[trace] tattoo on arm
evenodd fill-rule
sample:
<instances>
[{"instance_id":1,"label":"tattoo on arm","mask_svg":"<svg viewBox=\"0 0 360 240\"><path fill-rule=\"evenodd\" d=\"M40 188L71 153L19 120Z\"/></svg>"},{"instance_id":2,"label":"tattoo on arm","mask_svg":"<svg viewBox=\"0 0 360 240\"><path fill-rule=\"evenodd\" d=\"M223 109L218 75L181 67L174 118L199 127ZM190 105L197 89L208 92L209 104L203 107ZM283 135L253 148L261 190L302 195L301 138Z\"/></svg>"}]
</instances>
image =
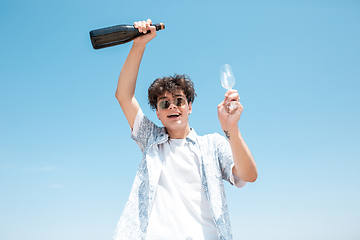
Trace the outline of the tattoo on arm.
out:
<instances>
[{"instance_id":1,"label":"tattoo on arm","mask_svg":"<svg viewBox=\"0 0 360 240\"><path fill-rule=\"evenodd\" d=\"M230 141L230 133L228 131L224 130L223 130L225 134L225 135Z\"/></svg>"}]
</instances>

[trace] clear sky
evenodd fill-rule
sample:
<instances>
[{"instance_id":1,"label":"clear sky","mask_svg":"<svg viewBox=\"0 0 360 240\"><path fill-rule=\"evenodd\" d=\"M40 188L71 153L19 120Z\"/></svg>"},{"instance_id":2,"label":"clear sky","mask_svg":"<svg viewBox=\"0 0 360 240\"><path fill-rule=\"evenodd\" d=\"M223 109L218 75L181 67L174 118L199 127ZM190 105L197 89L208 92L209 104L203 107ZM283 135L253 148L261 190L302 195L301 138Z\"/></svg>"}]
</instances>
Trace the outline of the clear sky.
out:
<instances>
[{"instance_id":1,"label":"clear sky","mask_svg":"<svg viewBox=\"0 0 360 240\"><path fill-rule=\"evenodd\" d=\"M147 88L155 78L177 73L189 75L194 81L198 96L193 105L190 124L200 135L221 131L216 112L217 104L221 102L225 91L220 85L219 68L226 63L232 65L244 110L239 123L240 129L257 163L259 174L258 180L239 190L225 182L234 240L360 240L360 152L360 1L342 0L306 1L214 0L152 1L0 0L0 240L80 240L111 239L118 220L125 204L142 154L131 138L129 126L114 96L119 73L132 43L99 50L92 49L88 32L94 29L150 18L155 22L164 22L166 27L147 47L140 70L136 96L145 114L158 124L155 114L147 105Z\"/></svg>"}]
</instances>

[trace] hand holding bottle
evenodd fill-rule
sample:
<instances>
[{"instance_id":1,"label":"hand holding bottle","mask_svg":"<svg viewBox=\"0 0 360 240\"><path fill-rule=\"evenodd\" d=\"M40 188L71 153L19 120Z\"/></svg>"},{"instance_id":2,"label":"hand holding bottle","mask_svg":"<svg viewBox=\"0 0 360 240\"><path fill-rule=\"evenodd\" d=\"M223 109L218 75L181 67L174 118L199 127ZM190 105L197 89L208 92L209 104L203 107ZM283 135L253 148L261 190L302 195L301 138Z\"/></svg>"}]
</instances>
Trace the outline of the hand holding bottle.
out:
<instances>
[{"instance_id":1,"label":"hand holding bottle","mask_svg":"<svg viewBox=\"0 0 360 240\"><path fill-rule=\"evenodd\" d=\"M134 26L139 32L145 34L142 36L138 37L133 40L135 45L136 42L137 43L145 43L145 44L152 40L152 39L156 37L156 27L151 25L153 24L152 23L151 19L146 20L148 21L142 21L134 22Z\"/></svg>"}]
</instances>

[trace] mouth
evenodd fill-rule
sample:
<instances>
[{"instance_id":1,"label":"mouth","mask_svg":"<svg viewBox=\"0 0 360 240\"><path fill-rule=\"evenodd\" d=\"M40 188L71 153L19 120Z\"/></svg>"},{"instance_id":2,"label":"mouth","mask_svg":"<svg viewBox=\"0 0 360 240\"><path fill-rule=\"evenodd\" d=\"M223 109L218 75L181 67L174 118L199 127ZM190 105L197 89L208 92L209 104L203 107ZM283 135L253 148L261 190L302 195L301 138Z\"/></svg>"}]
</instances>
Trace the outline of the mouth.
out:
<instances>
[{"instance_id":1,"label":"mouth","mask_svg":"<svg viewBox=\"0 0 360 240\"><path fill-rule=\"evenodd\" d=\"M179 113L175 113L167 115L168 118L173 119L178 119L176 118L180 117L181 114Z\"/></svg>"}]
</instances>

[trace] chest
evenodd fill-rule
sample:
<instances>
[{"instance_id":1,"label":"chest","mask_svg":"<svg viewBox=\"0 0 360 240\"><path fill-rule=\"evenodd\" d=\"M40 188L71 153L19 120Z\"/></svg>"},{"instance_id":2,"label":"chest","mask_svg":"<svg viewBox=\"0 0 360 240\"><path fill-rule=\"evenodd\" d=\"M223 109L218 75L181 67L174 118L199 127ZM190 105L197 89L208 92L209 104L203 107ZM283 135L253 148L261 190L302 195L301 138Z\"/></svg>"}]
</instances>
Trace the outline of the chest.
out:
<instances>
[{"instance_id":1,"label":"chest","mask_svg":"<svg viewBox=\"0 0 360 240\"><path fill-rule=\"evenodd\" d=\"M162 163L161 170L161 174L162 180L166 180L167 182L171 182L179 188L183 188L191 190L198 191L201 189L200 160L196 149L184 140L180 139L174 139L167 142L159 146L159 155Z\"/></svg>"}]
</instances>

